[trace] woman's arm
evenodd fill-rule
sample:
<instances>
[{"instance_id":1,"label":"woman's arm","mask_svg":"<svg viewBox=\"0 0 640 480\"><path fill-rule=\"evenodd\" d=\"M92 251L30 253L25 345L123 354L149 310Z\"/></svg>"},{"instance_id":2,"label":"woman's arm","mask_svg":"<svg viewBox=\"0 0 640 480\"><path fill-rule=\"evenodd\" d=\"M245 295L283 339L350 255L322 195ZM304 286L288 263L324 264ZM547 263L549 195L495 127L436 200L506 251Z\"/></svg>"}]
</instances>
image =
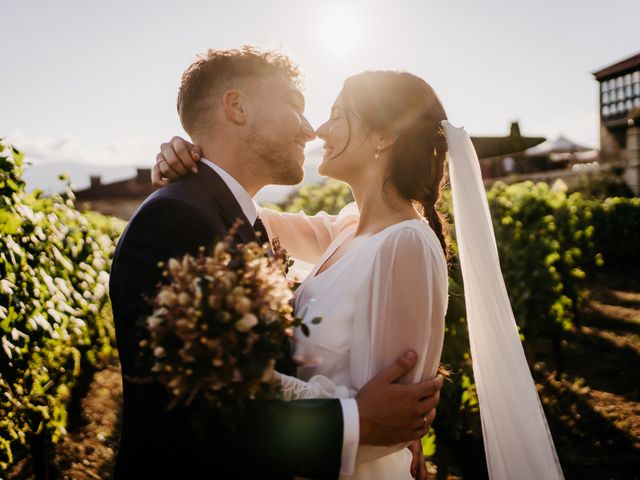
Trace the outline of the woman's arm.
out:
<instances>
[{"instance_id":1,"label":"woman's arm","mask_svg":"<svg viewBox=\"0 0 640 480\"><path fill-rule=\"evenodd\" d=\"M343 208L338 215L330 215L325 212L320 212L312 217L300 212L295 214L278 212L267 208L262 208L259 215L265 225L271 239L278 238L281 244L293 258L314 264L318 261L332 242L345 228L358 222L359 212L354 202Z\"/></svg>"},{"instance_id":2,"label":"woman's arm","mask_svg":"<svg viewBox=\"0 0 640 480\"><path fill-rule=\"evenodd\" d=\"M412 349L418 353L417 367L400 379L400 383L415 383L436 375L439 363L444 335L444 317L446 313L448 297L447 265L437 238L427 225L412 225L408 227L400 227L388 234L379 246L372 264L371 278L362 288L363 301L358 302L354 318L353 333L354 342L351 351L351 374L355 388L360 388L400 352Z\"/></svg>"},{"instance_id":3,"label":"woman's arm","mask_svg":"<svg viewBox=\"0 0 640 480\"><path fill-rule=\"evenodd\" d=\"M446 312L448 293L447 266L436 236L423 225L416 227L401 227L388 234L379 247L372 264L371 277L364 285L358 297L362 300L357 304L353 325L351 353L351 376L354 388L360 389L387 364L401 352L412 349L418 353L417 366L401 378L398 383L414 383L436 376L441 354L444 335L444 317ZM375 459L403 448L407 444L400 444L393 447L360 446L357 459L358 463Z\"/></svg>"}]
</instances>

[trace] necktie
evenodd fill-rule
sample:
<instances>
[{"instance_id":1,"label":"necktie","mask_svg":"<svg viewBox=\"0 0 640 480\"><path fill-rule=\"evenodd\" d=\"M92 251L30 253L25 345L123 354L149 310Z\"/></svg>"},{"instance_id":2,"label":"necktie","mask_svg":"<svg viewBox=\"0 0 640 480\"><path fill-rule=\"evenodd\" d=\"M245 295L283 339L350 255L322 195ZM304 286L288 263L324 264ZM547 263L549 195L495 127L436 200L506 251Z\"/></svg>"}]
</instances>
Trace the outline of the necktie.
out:
<instances>
[{"instance_id":1,"label":"necktie","mask_svg":"<svg viewBox=\"0 0 640 480\"><path fill-rule=\"evenodd\" d=\"M269 242L270 240L264 224L260 218L261 217L258 217L253 225L253 227L256 233L260 233L260 237L259 237L261 242Z\"/></svg>"},{"instance_id":2,"label":"necktie","mask_svg":"<svg viewBox=\"0 0 640 480\"><path fill-rule=\"evenodd\" d=\"M270 239L264 224L258 216L253 226L255 232L260 234L259 239L260 243L268 243L268 249L266 253L271 257L275 254L274 253L270 243Z\"/></svg>"}]
</instances>

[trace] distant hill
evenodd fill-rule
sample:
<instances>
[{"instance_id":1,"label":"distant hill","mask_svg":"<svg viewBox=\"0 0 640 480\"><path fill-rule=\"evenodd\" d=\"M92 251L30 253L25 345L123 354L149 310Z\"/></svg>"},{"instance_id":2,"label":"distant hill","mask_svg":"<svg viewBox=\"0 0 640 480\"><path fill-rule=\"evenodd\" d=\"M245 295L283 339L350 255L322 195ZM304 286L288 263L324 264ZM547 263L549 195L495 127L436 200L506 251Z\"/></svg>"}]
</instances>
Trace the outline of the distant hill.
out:
<instances>
[{"instance_id":1,"label":"distant hill","mask_svg":"<svg viewBox=\"0 0 640 480\"><path fill-rule=\"evenodd\" d=\"M136 172L136 166L122 166L114 167L70 162L34 163L34 165L27 165L23 176L28 190L41 189L47 193L52 193L64 190L65 184L58 179L59 174L66 173L70 176L74 189L79 190L89 187L90 183L90 176L95 175L101 176L104 183L108 183L128 178L134 176Z\"/></svg>"},{"instance_id":2,"label":"distant hill","mask_svg":"<svg viewBox=\"0 0 640 480\"><path fill-rule=\"evenodd\" d=\"M24 179L28 190L41 189L46 193L60 192L64 190L64 183L57 179L61 173L68 173L70 177L75 190L81 190L89 187L91 175L101 176L102 183L109 183L133 177L136 173L136 166L106 166L68 162L60 162L44 163L33 160L33 165L25 165ZM306 152L305 171L305 178L302 184L317 183L321 182L324 178L317 174L317 166L320 162L322 154L322 147L317 147ZM285 199L290 192L299 186L266 186L256 196L257 202L279 202Z\"/></svg>"}]
</instances>

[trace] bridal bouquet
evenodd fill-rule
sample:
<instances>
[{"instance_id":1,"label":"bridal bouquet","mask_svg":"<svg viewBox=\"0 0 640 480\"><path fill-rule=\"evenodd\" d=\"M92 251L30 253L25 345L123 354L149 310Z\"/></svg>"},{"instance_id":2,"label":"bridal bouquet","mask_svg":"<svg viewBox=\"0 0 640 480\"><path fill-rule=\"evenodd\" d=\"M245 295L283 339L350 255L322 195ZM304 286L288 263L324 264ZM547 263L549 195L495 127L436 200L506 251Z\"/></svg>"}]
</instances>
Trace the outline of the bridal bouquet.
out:
<instances>
[{"instance_id":1,"label":"bridal bouquet","mask_svg":"<svg viewBox=\"0 0 640 480\"><path fill-rule=\"evenodd\" d=\"M173 258L163 265L168 282L162 286L152 302L154 311L146 320L149 337L141 343L152 356L152 373L172 393L171 410L180 404L189 405L197 400L198 404L215 407L224 412L236 411L246 399L279 398L279 384L273 381L274 363L284 355L283 348L286 337L291 336L294 328L301 324L301 319L293 316L292 293L285 274L291 262L275 240L274 245L275 255L267 255L268 247L257 242L235 245L232 239L240 223L236 223L224 240L214 246L210 257L202 247L197 257L186 255L180 259Z\"/></svg>"}]
</instances>

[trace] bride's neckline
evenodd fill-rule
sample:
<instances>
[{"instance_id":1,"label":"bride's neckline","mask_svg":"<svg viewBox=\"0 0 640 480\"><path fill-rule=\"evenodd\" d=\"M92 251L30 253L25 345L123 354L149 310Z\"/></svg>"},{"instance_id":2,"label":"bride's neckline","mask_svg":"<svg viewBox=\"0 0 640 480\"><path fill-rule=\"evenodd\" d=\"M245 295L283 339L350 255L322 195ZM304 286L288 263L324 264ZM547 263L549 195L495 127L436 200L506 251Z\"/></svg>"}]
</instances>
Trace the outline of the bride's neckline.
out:
<instances>
[{"instance_id":1,"label":"bride's neckline","mask_svg":"<svg viewBox=\"0 0 640 480\"><path fill-rule=\"evenodd\" d=\"M352 234L355 233L348 229L344 231L350 233L339 241L337 241L340 236L335 239L333 248L327 250L327 251L331 250L329 254L325 253L322 258L322 262L318 268L314 270L314 274L309 280L316 279L320 277L330 270L353 252L358 250L365 243L394 227L410 222L414 222L429 223L425 218L413 218L394 223L380 230L361 239L356 246L348 250L339 258L324 270L320 271L326 263L343 243L350 237L353 239Z\"/></svg>"}]
</instances>

